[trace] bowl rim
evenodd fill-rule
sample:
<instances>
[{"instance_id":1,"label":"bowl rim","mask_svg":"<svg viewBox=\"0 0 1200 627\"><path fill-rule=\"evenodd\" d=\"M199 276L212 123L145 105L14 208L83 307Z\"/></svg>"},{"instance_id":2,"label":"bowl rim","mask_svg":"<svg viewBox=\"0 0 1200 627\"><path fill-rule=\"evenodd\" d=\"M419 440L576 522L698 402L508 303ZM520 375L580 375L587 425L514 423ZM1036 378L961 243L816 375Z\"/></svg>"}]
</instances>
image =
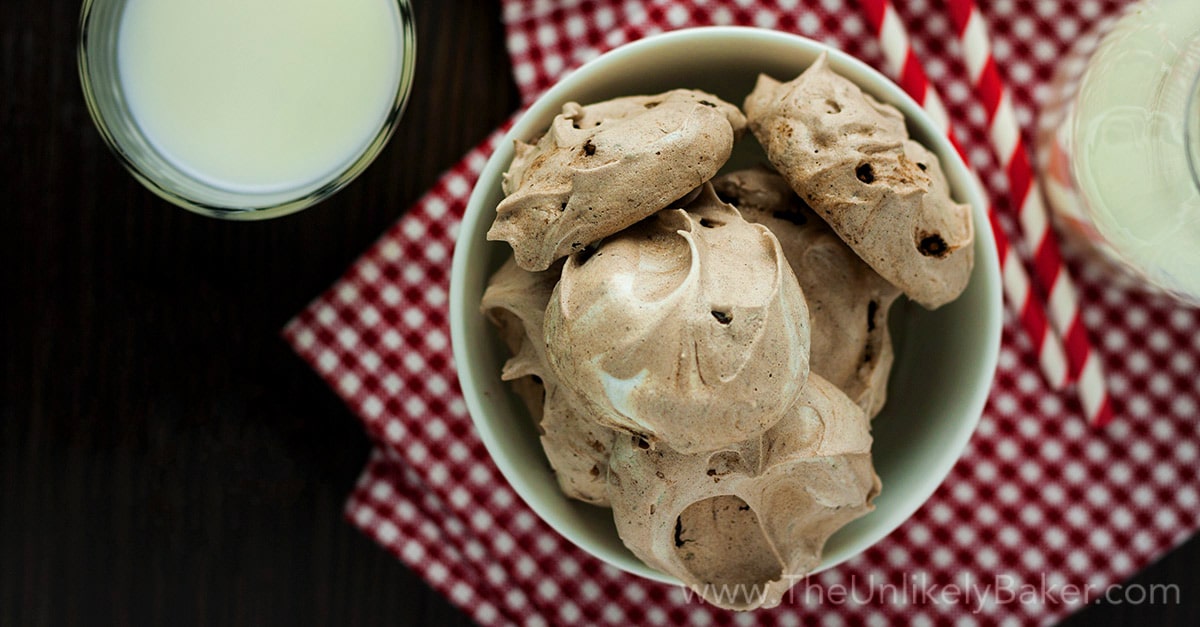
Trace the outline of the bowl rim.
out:
<instances>
[{"instance_id":1,"label":"bowl rim","mask_svg":"<svg viewBox=\"0 0 1200 627\"><path fill-rule=\"evenodd\" d=\"M980 332L993 335L983 346L978 382L964 406L968 410L941 439L947 452L916 489L910 489L902 507L895 508L887 522L876 526L881 530L833 558L826 554L812 574L838 565L886 538L925 504L957 464L979 422L991 390L1000 351L1003 306L999 260L991 226L985 211L988 205L977 176L972 172L944 133L940 132L919 104L896 83L866 63L826 43L796 34L748 26L703 26L661 32L615 47L569 72L528 106L506 133L488 159L472 191L456 235L450 278L449 305L452 350L456 364L466 364L472 355L466 346L468 316L481 314L465 293L464 278L472 259L468 246L459 246L457 240L478 230L478 222L491 218L495 208L483 206L489 192L484 183L498 178L509 165L514 140L524 140L545 129L537 121L570 100L568 95L581 89L594 71L629 61L664 45L684 45L715 37L787 45L814 57L826 51L831 66L840 73L851 72L856 83L868 76L872 83L864 88L902 110L910 127L918 127L929 148L943 160L943 166L955 189L972 207L976 245L975 263L986 280L983 288L988 306L985 319L977 321ZM480 388L472 376L461 376L470 370L456 366L466 408L492 461L525 504L554 531L590 555L621 570L659 582L680 585L681 581L637 560L642 568L635 568L598 547L580 531L549 512L549 508L522 479L515 460L497 453L501 448L496 430L481 400Z\"/></svg>"}]
</instances>

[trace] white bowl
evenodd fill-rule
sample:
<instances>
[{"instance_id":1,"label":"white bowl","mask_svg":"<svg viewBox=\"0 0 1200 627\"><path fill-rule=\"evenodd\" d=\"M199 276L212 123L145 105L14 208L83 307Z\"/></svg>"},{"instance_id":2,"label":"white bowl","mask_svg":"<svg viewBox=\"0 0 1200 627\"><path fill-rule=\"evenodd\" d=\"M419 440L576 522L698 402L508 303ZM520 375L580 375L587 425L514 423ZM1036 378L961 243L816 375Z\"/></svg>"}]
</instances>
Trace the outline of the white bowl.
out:
<instances>
[{"instance_id":1,"label":"white bowl","mask_svg":"<svg viewBox=\"0 0 1200 627\"><path fill-rule=\"evenodd\" d=\"M874 421L874 460L884 488L874 511L838 531L826 544L821 570L843 562L883 538L912 515L936 490L957 460L979 421L993 377L1002 329L1001 282L997 254L981 190L954 149L913 100L887 78L860 61L817 41L769 30L735 27L711 27L675 31L643 39L610 51L574 71L538 99L518 121L487 164L471 196L459 232L451 272L450 319L454 355L467 407L494 462L524 501L556 531L592 555L623 570L660 582L677 583L676 579L647 566L626 549L616 532L610 511L566 498L560 491L526 410L499 375L509 353L478 309L487 280L512 252L506 243L485 240L502 193L499 183L513 156L513 139L532 140L544 131L566 101L589 103L620 96L657 93L674 88L699 88L740 106L761 71L784 81L795 77L825 51L833 68L876 97L899 108L907 117L910 134L938 154L957 200L972 204L975 226L975 265L969 286L959 299L931 313L902 298L891 310L890 323L896 356L885 408ZM752 165L765 159L752 135L737 144L726 170Z\"/></svg>"}]
</instances>

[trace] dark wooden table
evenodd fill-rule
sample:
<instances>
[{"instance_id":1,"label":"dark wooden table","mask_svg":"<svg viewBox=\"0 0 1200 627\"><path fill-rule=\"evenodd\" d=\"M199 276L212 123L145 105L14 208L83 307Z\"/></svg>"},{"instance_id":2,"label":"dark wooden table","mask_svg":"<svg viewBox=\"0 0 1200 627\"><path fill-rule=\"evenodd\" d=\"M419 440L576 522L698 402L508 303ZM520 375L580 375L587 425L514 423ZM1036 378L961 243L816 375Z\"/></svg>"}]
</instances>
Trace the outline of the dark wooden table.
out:
<instances>
[{"instance_id":1,"label":"dark wooden table","mask_svg":"<svg viewBox=\"0 0 1200 627\"><path fill-rule=\"evenodd\" d=\"M369 171L335 198L295 216L263 223L226 223L193 215L156 199L122 170L95 132L80 95L74 53L80 3L63 0L1 0L0 7L0 300L2 376L0 383L0 625L114 624L131 625L468 624L468 620L413 573L342 521L342 505L367 455L368 443L356 420L277 335L288 318L328 285L447 168L505 118L517 105L496 1L417 1L418 65L414 95L394 139ZM1199 624L1200 542L1192 541L1140 575L1140 583L1180 583L1184 603L1157 607L1097 606L1072 618L1072 624L1122 624L1137 616L1174 624Z\"/></svg>"}]
</instances>

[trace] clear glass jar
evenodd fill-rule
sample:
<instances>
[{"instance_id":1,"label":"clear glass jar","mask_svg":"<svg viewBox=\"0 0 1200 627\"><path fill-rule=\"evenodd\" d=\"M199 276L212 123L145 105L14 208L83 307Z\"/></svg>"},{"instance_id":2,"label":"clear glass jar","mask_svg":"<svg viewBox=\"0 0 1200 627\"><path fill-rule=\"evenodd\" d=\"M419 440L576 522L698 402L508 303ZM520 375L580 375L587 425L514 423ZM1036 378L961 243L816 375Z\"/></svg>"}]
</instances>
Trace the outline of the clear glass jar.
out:
<instances>
[{"instance_id":1,"label":"clear glass jar","mask_svg":"<svg viewBox=\"0 0 1200 627\"><path fill-rule=\"evenodd\" d=\"M1067 232L1086 242L1094 251L1138 279L1192 304L1200 304L1200 35L1200 5L1194 0L1143 0L1130 5L1122 15L1099 24L1095 32L1078 40L1070 56L1061 63L1039 122L1038 149L1042 183L1050 206Z\"/></svg>"},{"instance_id":2,"label":"clear glass jar","mask_svg":"<svg viewBox=\"0 0 1200 627\"><path fill-rule=\"evenodd\" d=\"M407 102L413 79L415 55L414 21L408 0L354 0L365 6L351 23L345 17L344 0L307 0L289 5L289 13L280 16L277 3L246 0L84 0L81 13L78 65L85 100L98 130L123 165L151 191L174 204L208 216L239 220L270 218L302 210L336 193L367 168L390 138ZM310 106L312 99L334 102L327 110L342 117L363 109L338 86L343 75L366 74L386 65L386 72L355 78L371 94L370 116L353 116L360 121L330 120L319 107ZM301 40L272 41L276 31L303 36L306 54L285 57L277 53ZM382 46L363 47L349 28L369 26ZM289 171L284 164L298 160L296 151L310 151L301 166ZM354 129L355 136L330 137L341 128ZM236 175L226 178L202 167L216 164L218 171ZM262 18L258 24L247 23L246 15ZM302 112L288 111L294 103ZM196 154L208 160L199 165ZM370 19L394 15L392 20Z\"/></svg>"}]
</instances>

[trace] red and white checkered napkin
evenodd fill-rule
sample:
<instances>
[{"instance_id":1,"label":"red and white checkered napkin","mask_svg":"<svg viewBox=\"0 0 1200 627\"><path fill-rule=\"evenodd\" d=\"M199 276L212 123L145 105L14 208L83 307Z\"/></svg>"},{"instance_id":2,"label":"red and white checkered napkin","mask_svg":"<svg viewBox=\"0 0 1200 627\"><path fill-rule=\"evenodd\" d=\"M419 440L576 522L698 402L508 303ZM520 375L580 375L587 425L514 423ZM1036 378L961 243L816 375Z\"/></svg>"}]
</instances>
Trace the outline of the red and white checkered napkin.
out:
<instances>
[{"instance_id":1,"label":"red and white checkered napkin","mask_svg":"<svg viewBox=\"0 0 1200 627\"><path fill-rule=\"evenodd\" d=\"M1067 251L1080 286L1084 319L1105 361L1117 417L1104 431L1087 428L1074 395L1054 396L1043 385L1030 344L1009 313L996 381L980 428L944 485L905 525L867 552L794 588L795 595L773 610L740 615L712 608L671 587L632 577L600 563L555 534L520 501L493 465L472 426L457 385L447 324L447 289L454 236L471 187L502 134L498 130L449 172L330 289L287 325L284 335L362 419L378 446L347 506L347 517L483 624L605 622L619 625L689 621L708 623L945 623L961 619L981 623L1049 623L1099 595L1187 537L1200 523L1200 313L1122 285ZM527 103L566 71L611 47L663 30L705 24L744 24L796 32L832 43L881 68L881 53L854 0L705 1L513 0L505 2L504 17L518 84ZM983 1L1002 72L1011 83L1020 121L1029 132L1039 94L1068 42L1099 19L1118 10L1122 1ZM1011 215L1003 180L987 146L983 111L973 98L950 21L941 2L915 1L900 4L917 50L942 93L1000 212Z\"/></svg>"}]
</instances>

